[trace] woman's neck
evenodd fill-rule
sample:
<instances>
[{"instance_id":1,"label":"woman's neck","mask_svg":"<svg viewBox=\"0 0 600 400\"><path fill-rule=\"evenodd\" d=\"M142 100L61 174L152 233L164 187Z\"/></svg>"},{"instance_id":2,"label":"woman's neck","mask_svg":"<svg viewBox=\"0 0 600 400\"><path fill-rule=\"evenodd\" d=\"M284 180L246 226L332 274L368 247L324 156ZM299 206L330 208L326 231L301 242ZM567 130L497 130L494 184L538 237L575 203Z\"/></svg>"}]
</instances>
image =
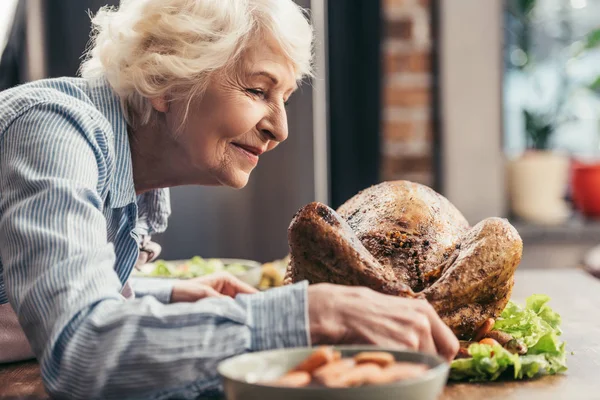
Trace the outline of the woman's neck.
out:
<instances>
[{"instance_id":1,"label":"woman's neck","mask_svg":"<svg viewBox=\"0 0 600 400\"><path fill-rule=\"evenodd\" d=\"M140 194L153 189L178 186L196 183L198 172L194 173L193 167L186 161L185 152L181 151L180 145L170 134L161 132L160 126L152 126L148 124L135 129L129 127L128 132L132 160L134 184L136 193Z\"/></svg>"}]
</instances>

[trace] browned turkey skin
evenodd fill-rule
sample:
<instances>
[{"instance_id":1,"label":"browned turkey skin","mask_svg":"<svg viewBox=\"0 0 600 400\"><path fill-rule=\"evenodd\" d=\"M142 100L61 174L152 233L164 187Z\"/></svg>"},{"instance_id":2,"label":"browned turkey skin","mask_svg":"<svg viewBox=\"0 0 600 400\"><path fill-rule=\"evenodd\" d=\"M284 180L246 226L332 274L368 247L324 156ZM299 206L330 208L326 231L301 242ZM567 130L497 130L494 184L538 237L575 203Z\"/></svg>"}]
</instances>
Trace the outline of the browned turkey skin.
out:
<instances>
[{"instance_id":1,"label":"browned turkey skin","mask_svg":"<svg viewBox=\"0 0 600 400\"><path fill-rule=\"evenodd\" d=\"M320 203L311 203L299 210L290 224L288 234L291 256L285 283L307 280L311 283L325 282L369 287L382 293L412 297L425 297L459 338L469 339L486 319L498 317L510 298L514 282L514 274L522 256L522 240L513 226L503 218L488 218L471 227L461 213L445 198L426 186L406 181L383 182L361 192L340 207L337 212Z\"/></svg>"}]
</instances>

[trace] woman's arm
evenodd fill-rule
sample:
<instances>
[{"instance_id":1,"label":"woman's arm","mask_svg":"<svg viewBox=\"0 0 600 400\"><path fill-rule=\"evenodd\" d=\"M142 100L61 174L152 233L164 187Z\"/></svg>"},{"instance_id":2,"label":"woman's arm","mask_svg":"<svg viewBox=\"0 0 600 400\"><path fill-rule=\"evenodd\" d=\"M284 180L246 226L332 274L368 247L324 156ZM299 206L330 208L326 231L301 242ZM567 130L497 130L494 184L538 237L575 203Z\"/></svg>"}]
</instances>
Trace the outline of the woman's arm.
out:
<instances>
[{"instance_id":1,"label":"woman's arm","mask_svg":"<svg viewBox=\"0 0 600 400\"><path fill-rule=\"evenodd\" d=\"M107 242L106 222L102 212L103 202L100 194L106 178L106 164L92 133L97 129L83 113L78 116L74 107L39 104L20 117L4 132L0 132L0 251L8 297L41 365L43 379L49 394L61 398L192 398L218 387L216 367L220 360L242 352L289 346L308 345L306 285L301 284L254 295L241 295L236 298L212 298L193 303L163 304L151 297L127 301L119 294L121 284L114 270L115 256L113 245Z\"/></svg>"}]
</instances>

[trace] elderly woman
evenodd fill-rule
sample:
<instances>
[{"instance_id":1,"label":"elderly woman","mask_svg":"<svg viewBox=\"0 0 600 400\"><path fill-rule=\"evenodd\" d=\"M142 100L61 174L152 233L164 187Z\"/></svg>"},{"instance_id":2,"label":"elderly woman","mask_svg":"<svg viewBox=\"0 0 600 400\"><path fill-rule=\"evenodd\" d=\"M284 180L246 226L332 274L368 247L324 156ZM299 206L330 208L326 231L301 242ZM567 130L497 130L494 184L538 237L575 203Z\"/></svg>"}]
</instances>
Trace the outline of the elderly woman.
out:
<instances>
[{"instance_id":1,"label":"elderly woman","mask_svg":"<svg viewBox=\"0 0 600 400\"><path fill-rule=\"evenodd\" d=\"M369 343L418 349L453 358L459 342L426 302L386 296L366 289L321 284L310 286L305 282L260 293L229 276L221 275L179 283L152 291L129 287L128 279L133 267L158 251L149 244L151 234L165 230L170 209L167 187L192 184L244 187L261 154L273 149L288 137L285 105L303 77L310 75L312 31L300 8L290 0L124 0L119 9L103 9L92 19L95 30L92 48L82 67L82 77L33 82L0 94L0 353L5 361L35 356L39 360L46 389L54 396L68 398L191 398L220 388L215 368L220 360L243 352L326 343Z\"/></svg>"}]
</instances>

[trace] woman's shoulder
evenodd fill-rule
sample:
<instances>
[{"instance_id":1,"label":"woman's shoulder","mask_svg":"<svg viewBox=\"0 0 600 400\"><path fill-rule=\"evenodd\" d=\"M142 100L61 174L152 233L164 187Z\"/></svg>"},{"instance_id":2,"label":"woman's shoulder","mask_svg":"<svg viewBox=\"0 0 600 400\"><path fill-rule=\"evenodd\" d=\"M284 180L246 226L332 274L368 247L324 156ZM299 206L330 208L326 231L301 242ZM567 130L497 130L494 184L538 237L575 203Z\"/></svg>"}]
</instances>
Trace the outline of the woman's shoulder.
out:
<instances>
[{"instance_id":1,"label":"woman's shoulder","mask_svg":"<svg viewBox=\"0 0 600 400\"><path fill-rule=\"evenodd\" d=\"M114 165L115 156L115 132L105 109L116 109L109 107L107 96L95 93L100 89L92 86L87 80L76 78L60 78L36 81L0 92L0 158L6 149L8 142L12 143L16 140L22 143L36 143L40 151L49 151L59 143L64 147L63 151L83 151L90 149L98 162L106 166Z\"/></svg>"},{"instance_id":2,"label":"woman's shoulder","mask_svg":"<svg viewBox=\"0 0 600 400\"><path fill-rule=\"evenodd\" d=\"M94 114L101 115L94 105L88 90L88 82L80 78L56 78L36 81L20 85L4 91L0 93L0 134L18 118L32 109L41 106L58 109L65 118L77 119L83 117L94 120Z\"/></svg>"}]
</instances>

